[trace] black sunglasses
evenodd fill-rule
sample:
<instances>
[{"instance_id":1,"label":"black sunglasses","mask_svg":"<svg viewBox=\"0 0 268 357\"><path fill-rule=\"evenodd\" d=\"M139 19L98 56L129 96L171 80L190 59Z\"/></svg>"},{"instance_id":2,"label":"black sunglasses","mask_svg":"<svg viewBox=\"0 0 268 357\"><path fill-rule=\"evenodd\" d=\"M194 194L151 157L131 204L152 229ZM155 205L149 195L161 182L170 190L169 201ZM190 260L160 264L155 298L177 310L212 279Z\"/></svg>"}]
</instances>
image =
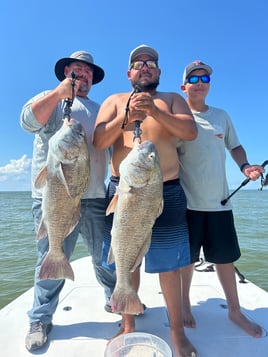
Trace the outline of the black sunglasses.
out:
<instances>
[{"instance_id":1,"label":"black sunglasses","mask_svg":"<svg viewBox=\"0 0 268 357\"><path fill-rule=\"evenodd\" d=\"M191 76L187 78L187 82L191 84L195 84L199 82L200 79L202 83L209 83L210 81L210 76L208 75L194 75L192 76Z\"/></svg>"}]
</instances>

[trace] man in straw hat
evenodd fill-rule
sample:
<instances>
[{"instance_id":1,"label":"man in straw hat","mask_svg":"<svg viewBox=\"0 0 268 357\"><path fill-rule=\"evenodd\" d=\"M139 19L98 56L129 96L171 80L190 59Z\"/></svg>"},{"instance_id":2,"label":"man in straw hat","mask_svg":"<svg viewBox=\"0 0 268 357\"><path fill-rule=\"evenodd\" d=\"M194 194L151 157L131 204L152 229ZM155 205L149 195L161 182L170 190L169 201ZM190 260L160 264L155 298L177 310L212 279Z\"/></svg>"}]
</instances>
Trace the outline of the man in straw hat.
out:
<instances>
[{"instance_id":1,"label":"man in straw hat","mask_svg":"<svg viewBox=\"0 0 268 357\"><path fill-rule=\"evenodd\" d=\"M90 154L90 182L81 200L81 218L74 230L63 242L65 255L70 259L80 232L91 256L97 280L104 287L106 300L108 303L114 284L114 273L102 267L101 258L101 250L104 233L103 232L105 213L105 183L109 158L109 149L96 149L92 144L92 134L97 114L100 106L88 97L92 85L96 84L102 81L104 77L104 70L95 64L92 55L85 51L78 51L73 53L68 57L60 59L55 66L55 73L60 82L58 86L52 90L42 92L27 102L22 109L20 120L21 125L27 132L35 134L33 158L32 163L32 191L33 203L32 210L36 230L39 225L42 214L41 206L42 202L42 191L35 188L33 184L36 176L46 162L48 150L48 141L62 125L66 98L72 98L71 117L79 121L85 130ZM37 243L38 259L35 271L34 298L33 306L28 313L30 324L30 329L26 337L26 348L30 351L40 348L46 343L48 334L52 327L52 318L58 304L60 292L64 284L64 280L40 280L38 276L41 265L48 250L48 236ZM72 77L72 71L75 75L75 83Z\"/></svg>"}]
</instances>

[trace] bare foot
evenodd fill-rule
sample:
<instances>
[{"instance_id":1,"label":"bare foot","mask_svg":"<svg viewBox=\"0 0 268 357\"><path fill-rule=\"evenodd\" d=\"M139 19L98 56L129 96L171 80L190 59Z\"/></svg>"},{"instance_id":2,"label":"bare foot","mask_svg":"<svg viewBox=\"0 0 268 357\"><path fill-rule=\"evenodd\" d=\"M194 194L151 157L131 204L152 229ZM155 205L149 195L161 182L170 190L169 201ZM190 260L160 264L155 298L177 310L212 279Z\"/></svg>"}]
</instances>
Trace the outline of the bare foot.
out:
<instances>
[{"instance_id":1,"label":"bare foot","mask_svg":"<svg viewBox=\"0 0 268 357\"><path fill-rule=\"evenodd\" d=\"M122 322L120 326L120 329L117 334L108 341L108 344L115 338L121 335L133 332L135 331L135 316L133 315L123 314L122 317Z\"/></svg>"},{"instance_id":2,"label":"bare foot","mask_svg":"<svg viewBox=\"0 0 268 357\"><path fill-rule=\"evenodd\" d=\"M193 315L192 316L191 307L185 307L184 305L183 310L183 321L184 327L189 328L195 328L196 326L196 322Z\"/></svg>"},{"instance_id":3,"label":"bare foot","mask_svg":"<svg viewBox=\"0 0 268 357\"><path fill-rule=\"evenodd\" d=\"M262 337L262 333L263 333L262 327L250 320L240 311L236 311L238 312L229 312L229 316L230 320L234 322L236 324L252 337L258 338Z\"/></svg>"},{"instance_id":4,"label":"bare foot","mask_svg":"<svg viewBox=\"0 0 268 357\"><path fill-rule=\"evenodd\" d=\"M171 332L171 338L173 343L175 354L175 356L173 357L197 357L197 351L185 335L184 333L180 334L178 332L174 331L175 332Z\"/></svg>"}]
</instances>

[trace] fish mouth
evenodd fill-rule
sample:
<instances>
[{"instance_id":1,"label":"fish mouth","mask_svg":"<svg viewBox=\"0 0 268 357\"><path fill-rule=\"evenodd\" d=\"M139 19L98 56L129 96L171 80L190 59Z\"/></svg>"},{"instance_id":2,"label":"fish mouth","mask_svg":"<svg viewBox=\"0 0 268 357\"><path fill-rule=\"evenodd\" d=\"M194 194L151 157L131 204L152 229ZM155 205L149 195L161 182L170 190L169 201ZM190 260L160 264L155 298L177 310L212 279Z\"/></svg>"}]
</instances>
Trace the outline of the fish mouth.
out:
<instances>
[{"instance_id":1,"label":"fish mouth","mask_svg":"<svg viewBox=\"0 0 268 357\"><path fill-rule=\"evenodd\" d=\"M76 142L72 142L72 140L64 140L66 139L62 140L62 143L59 143L59 148L67 148L67 150L70 150L74 148L75 149L79 149L80 145ZM72 143L72 144L71 148L70 145L68 144Z\"/></svg>"},{"instance_id":2,"label":"fish mouth","mask_svg":"<svg viewBox=\"0 0 268 357\"><path fill-rule=\"evenodd\" d=\"M72 142L72 144L78 146L80 141L84 140L85 134L84 130L81 124L77 122L72 125L69 126L70 130L70 132L62 138L62 141L68 144L68 143Z\"/></svg>"}]
</instances>

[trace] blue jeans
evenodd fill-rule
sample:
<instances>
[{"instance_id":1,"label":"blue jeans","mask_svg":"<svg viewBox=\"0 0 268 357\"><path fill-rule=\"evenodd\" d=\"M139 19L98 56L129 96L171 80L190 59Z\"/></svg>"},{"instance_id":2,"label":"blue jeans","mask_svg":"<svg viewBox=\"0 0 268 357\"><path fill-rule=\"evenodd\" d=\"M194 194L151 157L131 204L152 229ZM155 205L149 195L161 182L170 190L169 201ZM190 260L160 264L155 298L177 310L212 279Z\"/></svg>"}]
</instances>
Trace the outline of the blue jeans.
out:
<instances>
[{"instance_id":1,"label":"blue jeans","mask_svg":"<svg viewBox=\"0 0 268 357\"><path fill-rule=\"evenodd\" d=\"M106 201L103 197L96 199L87 199L81 200L81 217L79 222L72 233L67 236L63 242L63 249L68 259L70 259L75 247L79 235L80 233L88 250L89 255L92 256L92 262L97 280L104 289L106 302L108 303L116 282L116 276L114 272L102 266L102 244L104 236L104 228ZM60 292L64 286L65 280L39 280L39 273L41 265L48 251L49 245L48 238L46 237L37 242L38 259L35 270L34 293L34 300L32 308L28 313L30 322L35 322L40 321L47 324L51 322L53 315L56 310L58 304ZM32 207L35 229L37 231L42 214L41 203L42 205L42 199L34 199Z\"/></svg>"}]
</instances>

